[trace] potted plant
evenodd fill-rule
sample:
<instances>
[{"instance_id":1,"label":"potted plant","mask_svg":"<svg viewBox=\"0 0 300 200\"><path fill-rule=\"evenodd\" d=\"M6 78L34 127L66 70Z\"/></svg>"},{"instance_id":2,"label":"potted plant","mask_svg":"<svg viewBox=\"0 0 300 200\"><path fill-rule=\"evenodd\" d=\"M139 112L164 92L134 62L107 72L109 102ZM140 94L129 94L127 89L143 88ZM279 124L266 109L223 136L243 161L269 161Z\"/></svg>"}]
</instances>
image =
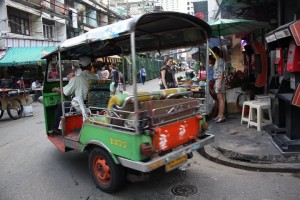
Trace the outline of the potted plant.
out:
<instances>
[{"instance_id":1,"label":"potted plant","mask_svg":"<svg viewBox=\"0 0 300 200\"><path fill-rule=\"evenodd\" d=\"M84 13L86 9L84 5L83 5L78 9L77 13L78 11L78 14L83 14Z\"/></svg>"}]
</instances>

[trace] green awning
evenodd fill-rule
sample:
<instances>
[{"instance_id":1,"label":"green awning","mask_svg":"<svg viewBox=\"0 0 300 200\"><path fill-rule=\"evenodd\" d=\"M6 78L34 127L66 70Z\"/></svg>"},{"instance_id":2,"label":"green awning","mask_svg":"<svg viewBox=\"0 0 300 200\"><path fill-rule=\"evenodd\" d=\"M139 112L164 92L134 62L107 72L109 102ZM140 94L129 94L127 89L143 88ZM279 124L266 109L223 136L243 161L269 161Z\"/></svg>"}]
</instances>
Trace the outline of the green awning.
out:
<instances>
[{"instance_id":1,"label":"green awning","mask_svg":"<svg viewBox=\"0 0 300 200\"><path fill-rule=\"evenodd\" d=\"M15 47L9 48L4 56L0 60L0 67L12 66L29 65L40 65L44 63L46 63L46 59L40 59L47 54L57 49L57 47L49 46L51 47Z\"/></svg>"}]
</instances>

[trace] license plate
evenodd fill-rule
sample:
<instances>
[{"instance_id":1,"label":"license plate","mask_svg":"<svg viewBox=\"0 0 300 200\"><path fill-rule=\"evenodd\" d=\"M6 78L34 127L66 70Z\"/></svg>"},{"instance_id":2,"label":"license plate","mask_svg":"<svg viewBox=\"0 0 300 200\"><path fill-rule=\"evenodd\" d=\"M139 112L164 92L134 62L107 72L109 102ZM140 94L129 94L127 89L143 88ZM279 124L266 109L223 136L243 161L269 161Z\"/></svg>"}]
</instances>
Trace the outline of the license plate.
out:
<instances>
[{"instance_id":1,"label":"license plate","mask_svg":"<svg viewBox=\"0 0 300 200\"><path fill-rule=\"evenodd\" d=\"M183 156L177 158L171 161L166 164L166 171L170 171L176 168L187 161L187 155L183 155Z\"/></svg>"}]
</instances>

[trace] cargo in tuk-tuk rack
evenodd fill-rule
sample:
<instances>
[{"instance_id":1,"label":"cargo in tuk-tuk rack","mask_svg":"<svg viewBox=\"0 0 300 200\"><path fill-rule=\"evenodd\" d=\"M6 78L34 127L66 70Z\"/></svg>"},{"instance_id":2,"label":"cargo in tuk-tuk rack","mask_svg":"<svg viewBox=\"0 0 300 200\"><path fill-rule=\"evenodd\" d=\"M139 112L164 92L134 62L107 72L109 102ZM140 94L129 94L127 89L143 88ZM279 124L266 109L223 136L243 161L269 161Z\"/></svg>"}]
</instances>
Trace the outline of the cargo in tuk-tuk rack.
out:
<instances>
[{"instance_id":1,"label":"cargo in tuk-tuk rack","mask_svg":"<svg viewBox=\"0 0 300 200\"><path fill-rule=\"evenodd\" d=\"M44 81L43 98L46 132L50 141L62 151L76 150L89 153L89 166L90 172L95 182L100 189L106 192L112 192L118 189L123 185L127 174L132 174L141 176L162 167L168 172L183 165L192 156L192 152L201 148L214 141L214 136L204 133L205 118L199 111L199 100L191 97L191 92L183 88L177 88L141 93L137 92L135 57L136 53L188 47L197 47L207 41L211 34L211 29L207 23L193 16L187 14L174 12L156 12L142 15L106 26L93 29L82 35L64 41L57 50L46 56L47 62L47 74ZM89 80L88 96L85 102L86 112L81 114L64 107L64 103L68 99L62 94L51 93L53 87L62 87L67 84L66 76L68 64L62 60L68 60L72 62L82 56L89 56L93 59L113 55L128 55L132 56L132 61L133 94L119 94L110 97L110 92L109 88L110 80ZM54 134L50 130L54 122L55 108L62 101L63 115L61 119L62 134Z\"/></svg>"}]
</instances>

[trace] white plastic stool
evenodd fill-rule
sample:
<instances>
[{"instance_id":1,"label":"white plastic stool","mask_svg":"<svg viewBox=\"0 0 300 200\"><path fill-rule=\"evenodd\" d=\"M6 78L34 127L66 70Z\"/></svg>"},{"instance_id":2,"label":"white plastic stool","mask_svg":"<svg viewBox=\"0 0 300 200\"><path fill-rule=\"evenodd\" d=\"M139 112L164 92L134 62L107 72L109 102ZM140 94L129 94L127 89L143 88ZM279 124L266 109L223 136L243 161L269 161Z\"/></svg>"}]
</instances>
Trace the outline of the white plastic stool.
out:
<instances>
[{"instance_id":1,"label":"white plastic stool","mask_svg":"<svg viewBox=\"0 0 300 200\"><path fill-rule=\"evenodd\" d=\"M272 124L272 118L271 111L269 103L265 102L254 102L256 103L251 103L250 106L249 115L248 128L251 126L256 126L258 131L261 131L262 126L269 124ZM265 119L263 114L263 110L268 110L268 115L269 119ZM256 120L255 119L255 110L257 111Z\"/></svg>"},{"instance_id":2,"label":"white plastic stool","mask_svg":"<svg viewBox=\"0 0 300 200\"><path fill-rule=\"evenodd\" d=\"M254 100L250 101L244 101L243 104L242 113L241 120L241 124L243 124L243 122L247 122L247 125L250 119L249 116L250 118L250 105L253 103L257 103L260 101ZM249 113L246 117L245 114L245 108L248 107L249 107Z\"/></svg>"}]
</instances>

